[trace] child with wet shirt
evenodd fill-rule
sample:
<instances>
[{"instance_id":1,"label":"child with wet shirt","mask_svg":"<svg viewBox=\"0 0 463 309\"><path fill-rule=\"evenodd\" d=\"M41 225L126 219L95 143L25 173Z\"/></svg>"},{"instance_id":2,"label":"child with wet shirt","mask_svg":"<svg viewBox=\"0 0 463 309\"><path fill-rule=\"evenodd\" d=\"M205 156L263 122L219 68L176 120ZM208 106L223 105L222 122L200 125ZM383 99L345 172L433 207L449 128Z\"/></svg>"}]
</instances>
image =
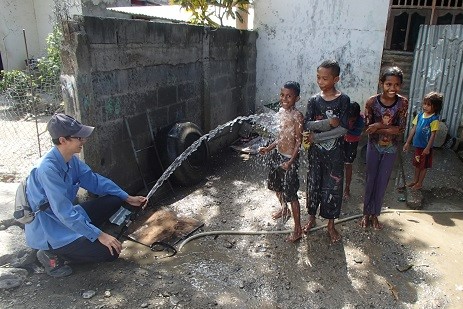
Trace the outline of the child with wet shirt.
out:
<instances>
[{"instance_id":1,"label":"child with wet shirt","mask_svg":"<svg viewBox=\"0 0 463 309\"><path fill-rule=\"evenodd\" d=\"M298 173L299 161L299 151L301 144L302 137L303 115L296 109L295 104L300 98L300 87L299 83L292 81L287 81L281 89L280 94L280 102L281 108L277 115L279 118L279 132L275 141L268 146L259 148L259 153L263 155L272 151L270 160L272 162L268 178L268 188L276 193L276 195L281 205L281 209L272 215L272 219L289 218L292 214L294 221L294 232L285 240L289 242L296 242L302 238L302 230L300 220L300 206L297 194L299 187L299 177ZM291 213L286 206L287 201L291 203Z\"/></svg>"},{"instance_id":2,"label":"child with wet shirt","mask_svg":"<svg viewBox=\"0 0 463 309\"><path fill-rule=\"evenodd\" d=\"M339 217L341 211L344 170L343 149L343 136L347 131L347 120L350 97L336 89L335 85L339 81L340 67L335 60L326 60L317 67L317 83L321 91L309 99L304 124L304 130L312 132L304 136L304 143L313 143L308 152L309 165L307 175L307 207L309 215L309 219L303 230L307 234L316 224L316 213L320 206L320 216L328 220L328 233L331 243L338 242L342 237L335 228L334 220Z\"/></svg>"}]
</instances>

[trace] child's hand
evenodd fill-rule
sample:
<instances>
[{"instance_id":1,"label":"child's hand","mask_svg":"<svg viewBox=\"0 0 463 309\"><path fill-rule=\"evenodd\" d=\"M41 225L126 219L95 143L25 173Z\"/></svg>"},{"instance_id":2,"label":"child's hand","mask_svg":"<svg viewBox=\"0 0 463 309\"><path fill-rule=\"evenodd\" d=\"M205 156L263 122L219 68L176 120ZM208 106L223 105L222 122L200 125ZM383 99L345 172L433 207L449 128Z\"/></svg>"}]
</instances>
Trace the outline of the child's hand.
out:
<instances>
[{"instance_id":1,"label":"child's hand","mask_svg":"<svg viewBox=\"0 0 463 309\"><path fill-rule=\"evenodd\" d=\"M378 122L376 123L374 123L368 126L367 130L366 128L366 133L368 134L372 134L376 132L380 127L381 124Z\"/></svg>"},{"instance_id":2,"label":"child's hand","mask_svg":"<svg viewBox=\"0 0 463 309\"><path fill-rule=\"evenodd\" d=\"M429 148L425 148L422 152L423 155L428 155L430 153L430 149Z\"/></svg>"},{"instance_id":3,"label":"child's hand","mask_svg":"<svg viewBox=\"0 0 463 309\"><path fill-rule=\"evenodd\" d=\"M340 119L336 117L333 117L329 119L329 123L332 128L334 128L338 127L340 123Z\"/></svg>"},{"instance_id":4,"label":"child's hand","mask_svg":"<svg viewBox=\"0 0 463 309\"><path fill-rule=\"evenodd\" d=\"M258 150L259 154L264 155L268 153L268 148L266 147L259 147Z\"/></svg>"},{"instance_id":5,"label":"child's hand","mask_svg":"<svg viewBox=\"0 0 463 309\"><path fill-rule=\"evenodd\" d=\"M281 168L285 170L285 171L289 170L290 166L291 166L291 162L289 161L285 161L287 162L284 162L281 164Z\"/></svg>"},{"instance_id":6,"label":"child's hand","mask_svg":"<svg viewBox=\"0 0 463 309\"><path fill-rule=\"evenodd\" d=\"M313 141L314 137L314 133L310 132L310 133L303 132L306 134L303 134L303 143L306 144L311 144Z\"/></svg>"},{"instance_id":7,"label":"child's hand","mask_svg":"<svg viewBox=\"0 0 463 309\"><path fill-rule=\"evenodd\" d=\"M409 149L410 144L409 143L405 143L403 146L403 152L407 152Z\"/></svg>"}]
</instances>

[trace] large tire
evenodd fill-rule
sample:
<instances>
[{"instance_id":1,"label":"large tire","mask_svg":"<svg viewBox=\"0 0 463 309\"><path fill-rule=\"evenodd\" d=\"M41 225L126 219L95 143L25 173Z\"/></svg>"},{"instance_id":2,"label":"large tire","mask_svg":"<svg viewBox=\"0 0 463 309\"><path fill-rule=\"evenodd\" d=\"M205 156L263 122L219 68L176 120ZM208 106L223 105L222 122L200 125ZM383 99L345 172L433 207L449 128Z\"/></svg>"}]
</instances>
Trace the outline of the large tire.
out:
<instances>
[{"instance_id":1,"label":"large tire","mask_svg":"<svg viewBox=\"0 0 463 309\"><path fill-rule=\"evenodd\" d=\"M161 134L165 134L162 139L164 141L159 149L162 153L161 156L163 163L165 169L172 164L176 158L180 156L186 149L204 135L196 124L189 122L185 122L183 123L176 123L168 127L161 131ZM193 185L198 183L204 179L204 168L209 156L209 152L207 142L203 141L196 151L192 152L173 173L174 178L174 182L180 185L185 186Z\"/></svg>"}]
</instances>

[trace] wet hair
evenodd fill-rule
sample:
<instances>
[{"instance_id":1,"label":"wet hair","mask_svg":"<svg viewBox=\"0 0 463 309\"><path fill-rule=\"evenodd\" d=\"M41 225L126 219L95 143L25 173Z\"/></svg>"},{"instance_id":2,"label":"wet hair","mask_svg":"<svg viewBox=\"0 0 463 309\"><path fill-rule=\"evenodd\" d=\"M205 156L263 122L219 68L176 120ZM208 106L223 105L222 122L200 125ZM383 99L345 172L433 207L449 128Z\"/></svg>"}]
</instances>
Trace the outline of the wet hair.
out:
<instances>
[{"instance_id":1,"label":"wet hair","mask_svg":"<svg viewBox=\"0 0 463 309\"><path fill-rule=\"evenodd\" d=\"M334 77L338 77L340 74L340 67L338 62L334 60L325 60L317 67L317 71L320 67L321 68L329 69L333 75Z\"/></svg>"},{"instance_id":2,"label":"wet hair","mask_svg":"<svg viewBox=\"0 0 463 309\"><path fill-rule=\"evenodd\" d=\"M443 100L443 95L444 94L433 91L431 92L430 92L424 96L423 101L427 101L430 102L431 105L435 114L440 114L441 110L442 110Z\"/></svg>"},{"instance_id":3,"label":"wet hair","mask_svg":"<svg viewBox=\"0 0 463 309\"><path fill-rule=\"evenodd\" d=\"M298 82L294 81L288 81L282 86L287 89L291 89L295 92L296 96L299 96L300 94L300 84Z\"/></svg>"},{"instance_id":4,"label":"wet hair","mask_svg":"<svg viewBox=\"0 0 463 309\"><path fill-rule=\"evenodd\" d=\"M360 109L360 105L357 102L353 101L349 106L348 112L348 116L349 118L354 117L359 117L361 108Z\"/></svg>"},{"instance_id":5,"label":"wet hair","mask_svg":"<svg viewBox=\"0 0 463 309\"><path fill-rule=\"evenodd\" d=\"M381 74L380 79L381 82L385 82L386 78L390 76L395 76L399 78L402 85L403 81L403 72L399 67L395 66L391 67L387 67L383 70Z\"/></svg>"}]
</instances>

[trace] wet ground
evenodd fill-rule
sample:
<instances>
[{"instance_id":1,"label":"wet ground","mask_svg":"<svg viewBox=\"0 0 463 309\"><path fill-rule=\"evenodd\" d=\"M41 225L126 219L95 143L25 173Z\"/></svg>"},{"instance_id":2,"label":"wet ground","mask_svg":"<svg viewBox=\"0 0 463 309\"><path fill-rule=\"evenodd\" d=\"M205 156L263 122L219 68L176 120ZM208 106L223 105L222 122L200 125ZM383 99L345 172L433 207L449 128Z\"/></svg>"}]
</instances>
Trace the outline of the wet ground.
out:
<instances>
[{"instance_id":1,"label":"wet ground","mask_svg":"<svg viewBox=\"0 0 463 309\"><path fill-rule=\"evenodd\" d=\"M175 196L163 202L162 207L175 210L178 214L195 218L205 223L203 231L282 231L280 234L242 235L223 234L202 237L187 243L175 257L156 260L148 249L125 241L121 260L108 264L73 266L74 273L70 278L52 279L44 274L32 274L25 285L13 290L1 292L0 301L1 308L225 308L461 308L463 293L463 214L410 213L394 187L388 191L385 203L390 211L380 216L386 228L381 231L359 228L356 218L336 225L343 237L340 243L331 246L325 228L312 232L295 245L284 241L293 225L291 220L284 225L271 219L271 213L277 209L278 203L275 195L266 189L266 171L261 156L245 156L227 149L211 161L209 175L205 181L194 188L178 189ZM353 197L343 206L342 219L361 214L364 166L359 159L354 168ZM425 210L440 209L461 209L460 199L453 200L431 191L425 194ZM306 222L305 197L301 189L302 221ZM87 291L96 292L93 297L87 299L82 296ZM317 224L322 227L326 223L319 219ZM301 170L301 181L305 178Z\"/></svg>"}]
</instances>

